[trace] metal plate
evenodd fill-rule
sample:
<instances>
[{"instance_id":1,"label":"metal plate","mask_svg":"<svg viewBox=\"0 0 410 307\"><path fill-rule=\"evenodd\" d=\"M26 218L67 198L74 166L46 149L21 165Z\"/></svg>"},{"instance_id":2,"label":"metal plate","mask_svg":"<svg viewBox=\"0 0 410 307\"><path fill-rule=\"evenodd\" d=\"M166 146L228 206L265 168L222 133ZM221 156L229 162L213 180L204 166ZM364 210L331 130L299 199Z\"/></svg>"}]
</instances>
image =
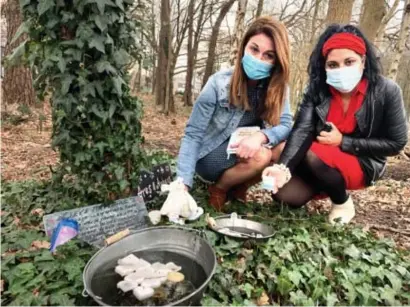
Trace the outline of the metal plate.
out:
<instances>
[{"instance_id":1,"label":"metal plate","mask_svg":"<svg viewBox=\"0 0 410 307\"><path fill-rule=\"evenodd\" d=\"M249 219L245 216L237 216L235 212L230 215L226 215L213 218L216 225L208 225L212 230L225 236L243 239L251 239L262 240L267 239L274 236L275 232L271 226L258 222Z\"/></svg>"}]
</instances>

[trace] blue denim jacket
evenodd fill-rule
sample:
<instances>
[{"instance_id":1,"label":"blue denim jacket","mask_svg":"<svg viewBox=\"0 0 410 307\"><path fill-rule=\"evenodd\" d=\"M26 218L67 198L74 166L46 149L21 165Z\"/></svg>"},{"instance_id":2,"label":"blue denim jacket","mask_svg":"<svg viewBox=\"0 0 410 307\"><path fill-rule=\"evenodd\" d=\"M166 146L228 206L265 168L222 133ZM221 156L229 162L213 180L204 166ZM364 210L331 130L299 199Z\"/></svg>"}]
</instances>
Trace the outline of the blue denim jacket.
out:
<instances>
[{"instance_id":1,"label":"blue denim jacket","mask_svg":"<svg viewBox=\"0 0 410 307\"><path fill-rule=\"evenodd\" d=\"M195 103L183 136L177 162L177 176L182 177L185 184L192 187L195 170L197 161L211 152L229 138L236 129L245 111L228 103L231 77L234 70L230 69L220 71L211 76L201 92ZM280 124L274 127L266 128L267 124L264 122L262 131L269 138L269 145L275 146L287 138L291 130L293 124L288 91L288 93L280 119Z\"/></svg>"}]
</instances>

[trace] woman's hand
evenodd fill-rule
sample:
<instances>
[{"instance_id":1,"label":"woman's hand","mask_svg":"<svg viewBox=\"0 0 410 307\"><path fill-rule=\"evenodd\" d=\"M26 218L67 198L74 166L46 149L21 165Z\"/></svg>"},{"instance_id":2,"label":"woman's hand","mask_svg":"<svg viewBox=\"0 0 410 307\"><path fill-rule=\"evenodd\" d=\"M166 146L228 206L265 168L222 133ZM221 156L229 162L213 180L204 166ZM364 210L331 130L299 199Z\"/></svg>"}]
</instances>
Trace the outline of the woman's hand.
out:
<instances>
[{"instance_id":1,"label":"woman's hand","mask_svg":"<svg viewBox=\"0 0 410 307\"><path fill-rule=\"evenodd\" d=\"M239 143L231 145L231 148L236 148L236 156L243 159L248 159L253 157L261 148L263 144L267 143L268 140L265 134L261 132L257 132L252 135L241 140Z\"/></svg>"},{"instance_id":2,"label":"woman's hand","mask_svg":"<svg viewBox=\"0 0 410 307\"><path fill-rule=\"evenodd\" d=\"M328 123L332 126L332 130L330 132L322 131L318 137L317 136L318 143L323 144L337 147L341 145L343 137L343 135L333 123Z\"/></svg>"},{"instance_id":3,"label":"woman's hand","mask_svg":"<svg viewBox=\"0 0 410 307\"><path fill-rule=\"evenodd\" d=\"M272 177L276 180L274 180L273 191L272 189L273 194L276 194L280 188L282 188L290 179L290 174L288 169L282 165L276 165L275 163L275 165L265 168L262 174L262 178L265 177Z\"/></svg>"}]
</instances>

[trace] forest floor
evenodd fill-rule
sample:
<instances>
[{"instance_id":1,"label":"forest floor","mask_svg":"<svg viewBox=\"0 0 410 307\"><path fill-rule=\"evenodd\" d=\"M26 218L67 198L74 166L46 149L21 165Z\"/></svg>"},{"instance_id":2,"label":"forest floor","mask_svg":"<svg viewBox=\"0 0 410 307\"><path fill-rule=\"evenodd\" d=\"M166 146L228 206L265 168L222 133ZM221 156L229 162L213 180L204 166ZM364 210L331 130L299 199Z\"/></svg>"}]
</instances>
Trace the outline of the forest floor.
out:
<instances>
[{"instance_id":1,"label":"forest floor","mask_svg":"<svg viewBox=\"0 0 410 307\"><path fill-rule=\"evenodd\" d=\"M373 232L379 237L392 237L400 248L410 249L410 159L403 156L389 158L386 174L376 185L364 190L351 192L356 205L357 213L354 222L369 231ZM2 157L1 172L3 181L16 181L32 179L39 180L49 178L51 173L50 168L58 162L58 154L51 149L50 140L52 128L50 106L44 105L41 111L45 116L45 120L41 122L37 119L38 110L20 117L3 117L1 136L2 143L1 152ZM176 104L177 112L168 116L161 113L154 104L151 95L140 95L144 102L143 133L147 149L165 150L175 156L178 150L181 137L191 109L183 106L181 101L177 99ZM329 210L331 203L327 200L310 202L307 207L308 212L324 213ZM259 196L264 192L252 190L251 195L256 199L267 199L266 195ZM406 148L410 153L410 142Z\"/></svg>"}]
</instances>

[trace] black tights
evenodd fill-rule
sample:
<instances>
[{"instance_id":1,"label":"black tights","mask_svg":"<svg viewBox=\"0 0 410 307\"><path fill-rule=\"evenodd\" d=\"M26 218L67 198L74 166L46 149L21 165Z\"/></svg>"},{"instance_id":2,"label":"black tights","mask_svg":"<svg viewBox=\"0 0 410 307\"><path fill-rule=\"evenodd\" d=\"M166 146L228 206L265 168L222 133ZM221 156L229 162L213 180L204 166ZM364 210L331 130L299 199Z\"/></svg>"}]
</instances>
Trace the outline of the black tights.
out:
<instances>
[{"instance_id":1,"label":"black tights","mask_svg":"<svg viewBox=\"0 0 410 307\"><path fill-rule=\"evenodd\" d=\"M299 207L304 205L316 195L322 192L326 193L330 198L334 204L344 204L348 198L348 194L346 190L346 183L340 172L336 169L328 166L317 157L313 152L309 150L304 158L297 168L290 181L283 187L274 196L276 200L282 201L294 207Z\"/></svg>"}]
</instances>

